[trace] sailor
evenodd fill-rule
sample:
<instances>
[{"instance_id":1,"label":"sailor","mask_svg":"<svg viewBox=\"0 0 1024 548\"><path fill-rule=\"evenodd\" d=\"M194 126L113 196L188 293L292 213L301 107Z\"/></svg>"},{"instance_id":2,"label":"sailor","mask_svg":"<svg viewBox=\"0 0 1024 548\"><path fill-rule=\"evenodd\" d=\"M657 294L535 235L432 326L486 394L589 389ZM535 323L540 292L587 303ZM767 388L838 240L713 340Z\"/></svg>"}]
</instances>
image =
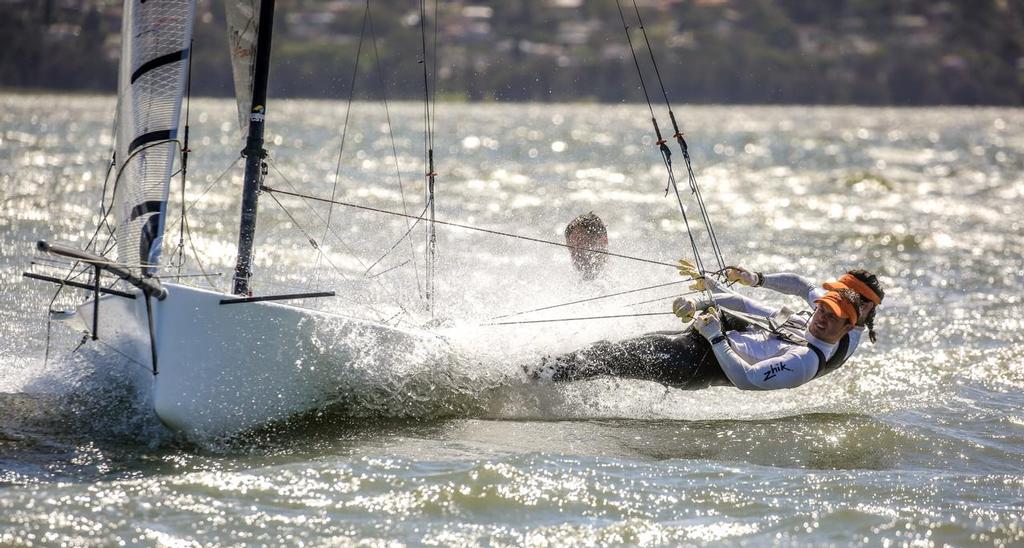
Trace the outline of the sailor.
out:
<instances>
[{"instance_id":1,"label":"sailor","mask_svg":"<svg viewBox=\"0 0 1024 548\"><path fill-rule=\"evenodd\" d=\"M575 217L565 228L565 240L568 247L574 268L578 271L584 280L592 280L598 277L603 269L607 259L607 255L603 253L596 253L590 250L607 251L608 247L608 236L605 224L593 211Z\"/></svg>"},{"instance_id":2,"label":"sailor","mask_svg":"<svg viewBox=\"0 0 1024 548\"><path fill-rule=\"evenodd\" d=\"M885 293L877 277L864 270L852 270L835 280L818 287L807 279L794 274L764 274L737 267L725 268L726 280L748 286L765 288L806 299L813 310L795 314L785 308L779 309L741 295L709 277L702 277L689 261L680 261L680 273L698 280L693 289L701 291L710 290L715 303L683 297L675 300L672 310L684 321L694 320L690 328L680 332L657 332L613 343L602 341L572 353L546 360L527 372L534 378L568 381L606 375L655 381L680 388L693 389L716 385L731 385L744 390L759 390L793 388L835 370L853 355L865 331L871 341L875 342L874 317Z\"/></svg>"}]
</instances>

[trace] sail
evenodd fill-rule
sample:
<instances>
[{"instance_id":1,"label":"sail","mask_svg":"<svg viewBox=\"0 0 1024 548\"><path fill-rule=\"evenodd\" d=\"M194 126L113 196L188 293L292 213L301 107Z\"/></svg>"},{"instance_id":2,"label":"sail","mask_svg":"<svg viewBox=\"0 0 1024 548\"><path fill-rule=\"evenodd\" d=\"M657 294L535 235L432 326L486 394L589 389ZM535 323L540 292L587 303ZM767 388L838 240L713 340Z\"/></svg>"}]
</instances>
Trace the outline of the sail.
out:
<instances>
[{"instance_id":1,"label":"sail","mask_svg":"<svg viewBox=\"0 0 1024 548\"><path fill-rule=\"evenodd\" d=\"M185 85L195 9L195 0L125 0L122 27L122 45L119 78L115 161L117 172L113 201L113 212L116 223L117 259L138 273L152 274L159 259L163 234L171 172L178 147L177 142L181 105Z\"/></svg>"},{"instance_id":2,"label":"sail","mask_svg":"<svg viewBox=\"0 0 1024 548\"><path fill-rule=\"evenodd\" d=\"M242 136L246 135L251 107L253 83L255 69L256 47L260 5L259 0L225 0L225 7L231 63L239 117L239 126Z\"/></svg>"}]
</instances>

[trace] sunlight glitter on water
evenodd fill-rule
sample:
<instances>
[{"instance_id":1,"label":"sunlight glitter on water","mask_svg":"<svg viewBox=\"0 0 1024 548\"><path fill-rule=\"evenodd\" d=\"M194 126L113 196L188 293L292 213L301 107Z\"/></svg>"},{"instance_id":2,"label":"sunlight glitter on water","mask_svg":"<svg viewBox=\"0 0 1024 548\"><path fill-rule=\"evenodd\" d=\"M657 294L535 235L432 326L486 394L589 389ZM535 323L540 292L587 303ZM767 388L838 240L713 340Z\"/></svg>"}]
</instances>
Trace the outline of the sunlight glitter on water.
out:
<instances>
[{"instance_id":1,"label":"sunlight glitter on water","mask_svg":"<svg viewBox=\"0 0 1024 548\"><path fill-rule=\"evenodd\" d=\"M0 278L0 543L163 543L174 544L406 542L541 544L658 543L883 543L1013 544L1023 541L1024 458L1022 301L1024 238L1016 219L1024 217L1024 114L1017 110L704 107L684 109L696 171L727 260L767 271L795 270L821 279L861 264L879 272L888 287L876 345L865 345L848 367L797 390L750 394L722 387L691 394L649 383L602 379L557 387L523 383L519 365L596 340L679 326L671 316L495 329L478 324L497 315L678 279L673 268L613 261L596 285L576 280L563 250L451 230L440 231L439 307L455 357L426 348L403 357L380 353L353 366L337 384L345 394L334 408L254 437L201 450L173 438L135 394L137 367L102 354L44 365L45 309L52 289L22 281L37 239L82 243L89 238L109 154L109 97L69 98L67 111L51 112L40 99L6 95L0 119L2 274ZM685 228L649 135L648 120L635 105L443 105L438 110L450 126L438 138L439 218L557 241L568 219L592 209L608 222L612 250L670 263L686 252ZM362 272L410 226L405 220L280 197L294 219L264 194L258 246L259 288L335 288L345 296L326 305L342 312L409 309L409 325L421 320L422 232L382 261L371 281ZM395 134L402 188L379 105L357 103L336 182L343 104L284 100L270 113L275 141L268 184L397 211L422 209L424 165L419 134ZM234 106L230 101L195 100L190 173L185 202L201 199L190 214L184 275L198 273L193 245L208 272L231 272L235 249L240 168L218 178L238 157ZM677 288L637 295L535 314L536 319L664 310ZM418 128L419 105L396 104L394 128ZM174 182L166 250L176 247L180 181ZM335 354L332 326L324 325L315 340L321 360ZM64 356L80 336L61 331L53 354ZM318 261L310 236L327 252Z\"/></svg>"}]
</instances>

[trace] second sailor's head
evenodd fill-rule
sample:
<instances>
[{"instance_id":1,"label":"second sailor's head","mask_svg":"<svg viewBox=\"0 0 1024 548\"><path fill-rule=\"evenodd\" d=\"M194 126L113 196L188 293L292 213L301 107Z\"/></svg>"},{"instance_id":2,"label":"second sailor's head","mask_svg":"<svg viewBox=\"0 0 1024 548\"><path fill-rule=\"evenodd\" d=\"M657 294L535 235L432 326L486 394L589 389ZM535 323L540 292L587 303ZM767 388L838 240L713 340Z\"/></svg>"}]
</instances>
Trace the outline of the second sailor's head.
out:
<instances>
[{"instance_id":1,"label":"second sailor's head","mask_svg":"<svg viewBox=\"0 0 1024 548\"><path fill-rule=\"evenodd\" d=\"M608 238L606 226L596 214L590 212L574 218L567 226L565 230L565 237L574 268L578 271L584 280L591 280L597 277L602 271L607 260L607 255L599 252L607 251L608 245ZM599 251L597 254L593 250Z\"/></svg>"}]
</instances>

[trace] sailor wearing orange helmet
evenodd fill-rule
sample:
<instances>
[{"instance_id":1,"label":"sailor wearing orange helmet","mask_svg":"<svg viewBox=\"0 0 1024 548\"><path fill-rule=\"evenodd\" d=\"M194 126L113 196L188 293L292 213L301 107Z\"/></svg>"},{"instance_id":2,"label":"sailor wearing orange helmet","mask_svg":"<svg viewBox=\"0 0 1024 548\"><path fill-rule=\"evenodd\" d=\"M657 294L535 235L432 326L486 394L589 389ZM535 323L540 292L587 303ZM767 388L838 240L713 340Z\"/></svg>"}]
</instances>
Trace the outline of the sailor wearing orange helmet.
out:
<instances>
[{"instance_id":1,"label":"sailor wearing orange helmet","mask_svg":"<svg viewBox=\"0 0 1024 548\"><path fill-rule=\"evenodd\" d=\"M761 287L806 299L814 312L793 313L784 308L780 310L743 296L709 278L703 278L687 261L680 261L680 273L698 279L695 289L711 288L714 301L725 313L741 320L740 329L723 329L721 315L711 307L695 318L693 327L708 341L723 372L732 384L742 389L774 389L795 387L838 368L854 353L865 330L873 343L876 338L873 325L876 308L882 301L884 290L876 276L864 270L853 270L819 287L803 277L793 274L764 274L736 267L726 268L724 272L728 281L754 287ZM685 321L692 318L702 303L678 298L673 306L673 311Z\"/></svg>"},{"instance_id":2,"label":"sailor wearing orange helmet","mask_svg":"<svg viewBox=\"0 0 1024 548\"><path fill-rule=\"evenodd\" d=\"M650 333L617 342L601 341L571 353L545 359L538 365L523 368L532 379L570 381L605 375L654 381L679 388L693 389L716 385L731 385L741 389L758 390L793 388L838 368L854 353L864 332L874 343L875 337L873 322L876 310L885 294L877 276L863 270L852 270L838 279L819 286L796 274L764 274L730 266L723 271L727 281L805 298L812 310L794 313L784 307L780 309L739 294L725 284L704 276L688 261L680 261L680 273L696 280L693 289L712 294L713 300L679 297L673 304L673 312L691 326L683 331Z\"/></svg>"}]
</instances>

